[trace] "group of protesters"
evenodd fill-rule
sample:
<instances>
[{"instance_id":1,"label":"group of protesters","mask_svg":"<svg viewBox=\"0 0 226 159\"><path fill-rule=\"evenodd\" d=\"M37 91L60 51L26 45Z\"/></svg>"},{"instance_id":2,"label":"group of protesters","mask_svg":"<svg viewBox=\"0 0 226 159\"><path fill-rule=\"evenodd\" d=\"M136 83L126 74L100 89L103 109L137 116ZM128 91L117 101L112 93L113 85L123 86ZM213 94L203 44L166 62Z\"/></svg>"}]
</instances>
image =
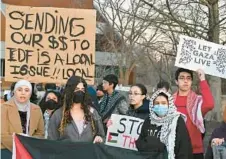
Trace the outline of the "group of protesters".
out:
<instances>
[{"instance_id":1,"label":"group of protesters","mask_svg":"<svg viewBox=\"0 0 226 159\"><path fill-rule=\"evenodd\" d=\"M128 94L129 100L123 95L115 89L118 84L118 77L112 74L106 75L94 91L81 76L71 76L64 87L59 89L55 86L49 85L51 87L45 89L45 93L40 101L34 96L34 85L25 80L21 80L12 85L10 94L5 97L7 101L1 105L1 156L4 159L12 158L13 138L13 133L22 133L32 137L43 138L53 140L81 142L104 143L106 134L108 127L112 124L111 115L116 114L131 116L145 120L141 130L140 136L136 142L137 149L141 152L149 152L154 151L163 152L168 159L213 159L212 146L221 145L226 141L226 109L224 110L223 121L220 127L215 129L210 139L209 145L205 153L203 142L203 137L205 130L204 118L206 114L214 108L214 99L207 81L206 82L204 70L197 70L197 75L199 79L200 96L192 90L193 72L187 69L179 68L175 74L175 81L178 87L177 91L171 95L169 88L169 83L162 81L157 85L157 89L149 99L146 87L142 84L135 84L131 86Z\"/></svg>"}]
</instances>

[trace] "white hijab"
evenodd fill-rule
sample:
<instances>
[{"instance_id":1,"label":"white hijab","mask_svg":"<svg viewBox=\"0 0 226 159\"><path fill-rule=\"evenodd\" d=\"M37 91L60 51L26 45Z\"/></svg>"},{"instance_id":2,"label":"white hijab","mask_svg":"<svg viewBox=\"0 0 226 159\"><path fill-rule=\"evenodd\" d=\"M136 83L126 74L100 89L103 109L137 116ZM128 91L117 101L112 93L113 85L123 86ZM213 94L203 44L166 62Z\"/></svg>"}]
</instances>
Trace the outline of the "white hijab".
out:
<instances>
[{"instance_id":1,"label":"white hijab","mask_svg":"<svg viewBox=\"0 0 226 159\"><path fill-rule=\"evenodd\" d=\"M28 100L27 102L23 103L18 102L14 96L13 98L15 103L19 111L26 112L27 112L27 117L26 130L26 134L29 134L29 130L30 118L30 101ZM15 92L19 87L26 86L29 88L31 94L32 92L32 86L30 82L26 80L22 80L18 81L15 85L14 90L14 94L15 96Z\"/></svg>"}]
</instances>

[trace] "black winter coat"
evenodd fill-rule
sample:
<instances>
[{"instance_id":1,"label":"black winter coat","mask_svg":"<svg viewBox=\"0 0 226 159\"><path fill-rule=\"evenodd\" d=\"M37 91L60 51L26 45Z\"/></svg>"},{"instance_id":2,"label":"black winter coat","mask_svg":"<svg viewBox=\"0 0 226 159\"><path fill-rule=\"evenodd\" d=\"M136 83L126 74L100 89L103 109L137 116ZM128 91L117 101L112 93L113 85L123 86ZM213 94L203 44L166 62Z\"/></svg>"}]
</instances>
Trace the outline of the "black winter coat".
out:
<instances>
[{"instance_id":1,"label":"black winter coat","mask_svg":"<svg viewBox=\"0 0 226 159\"><path fill-rule=\"evenodd\" d=\"M143 152L156 151L162 152L166 151L166 146L160 141L161 127L162 126L157 126L150 123L150 119L148 118L147 118L144 123L142 127L141 133L137 141L136 140L136 145L138 150ZM184 121L182 117L179 117L178 119L176 131L175 147L174 150L175 155L175 159L191 159L193 158L192 149L190 138Z\"/></svg>"}]
</instances>

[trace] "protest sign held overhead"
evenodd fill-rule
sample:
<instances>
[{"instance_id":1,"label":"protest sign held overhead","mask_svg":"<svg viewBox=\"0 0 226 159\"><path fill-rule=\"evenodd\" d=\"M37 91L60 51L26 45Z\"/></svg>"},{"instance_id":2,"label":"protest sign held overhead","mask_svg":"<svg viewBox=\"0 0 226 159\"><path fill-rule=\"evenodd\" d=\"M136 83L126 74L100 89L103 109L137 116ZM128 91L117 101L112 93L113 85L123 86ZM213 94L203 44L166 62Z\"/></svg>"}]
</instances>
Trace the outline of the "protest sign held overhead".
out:
<instances>
[{"instance_id":1,"label":"protest sign held overhead","mask_svg":"<svg viewBox=\"0 0 226 159\"><path fill-rule=\"evenodd\" d=\"M80 9L52 8L50 7L37 7L17 6L7 5L6 10L6 38L5 57L6 61L5 66L5 79L8 81L16 81L20 79L26 79L33 82L39 82L66 83L67 79L72 75L82 76L89 84L94 84L95 54L95 41L96 19L96 10Z\"/></svg>"},{"instance_id":2,"label":"protest sign held overhead","mask_svg":"<svg viewBox=\"0 0 226 159\"><path fill-rule=\"evenodd\" d=\"M226 78L226 48L225 46L206 41L194 38L181 35L176 59L175 66L188 69L195 71L200 68L204 70L206 74L207 74L223 78Z\"/></svg>"},{"instance_id":3,"label":"protest sign held overhead","mask_svg":"<svg viewBox=\"0 0 226 159\"><path fill-rule=\"evenodd\" d=\"M113 124L112 125L108 127L108 130L106 138L106 143L104 144L111 146L124 148L126 149L137 150L135 142L138 138L140 134L141 130L144 120L138 118L122 115L120 115L112 114L111 119Z\"/></svg>"}]
</instances>

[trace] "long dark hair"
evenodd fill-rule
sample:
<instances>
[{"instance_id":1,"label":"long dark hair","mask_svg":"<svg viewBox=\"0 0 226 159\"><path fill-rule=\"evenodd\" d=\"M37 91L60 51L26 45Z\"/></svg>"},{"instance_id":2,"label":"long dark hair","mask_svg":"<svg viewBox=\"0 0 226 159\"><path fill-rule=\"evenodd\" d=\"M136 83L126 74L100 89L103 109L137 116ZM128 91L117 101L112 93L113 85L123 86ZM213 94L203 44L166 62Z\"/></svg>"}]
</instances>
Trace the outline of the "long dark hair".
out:
<instances>
[{"instance_id":1,"label":"long dark hair","mask_svg":"<svg viewBox=\"0 0 226 159\"><path fill-rule=\"evenodd\" d=\"M86 122L90 121L91 123L93 134L95 134L95 127L94 120L92 116L90 111L90 107L89 102L90 104L90 98L87 89L87 84L85 80L82 77L78 76L72 76L68 79L63 95L63 101L62 99L63 105L63 114L59 129L60 134L62 135L64 132L64 130L65 126L73 120L71 115L70 111L73 105L73 101L74 93L76 87L79 83L83 83L85 90L85 94L83 102L81 103L82 107L81 107L84 112L85 118L85 122Z\"/></svg>"},{"instance_id":2,"label":"long dark hair","mask_svg":"<svg viewBox=\"0 0 226 159\"><path fill-rule=\"evenodd\" d=\"M47 109L45 104L47 95L50 93L51 93L55 94L58 100L58 103L57 101L58 105L54 111L62 106L61 98L61 94L56 90L50 90L48 91L47 91L42 99L39 104L40 107L43 113L43 115L46 110Z\"/></svg>"}]
</instances>

